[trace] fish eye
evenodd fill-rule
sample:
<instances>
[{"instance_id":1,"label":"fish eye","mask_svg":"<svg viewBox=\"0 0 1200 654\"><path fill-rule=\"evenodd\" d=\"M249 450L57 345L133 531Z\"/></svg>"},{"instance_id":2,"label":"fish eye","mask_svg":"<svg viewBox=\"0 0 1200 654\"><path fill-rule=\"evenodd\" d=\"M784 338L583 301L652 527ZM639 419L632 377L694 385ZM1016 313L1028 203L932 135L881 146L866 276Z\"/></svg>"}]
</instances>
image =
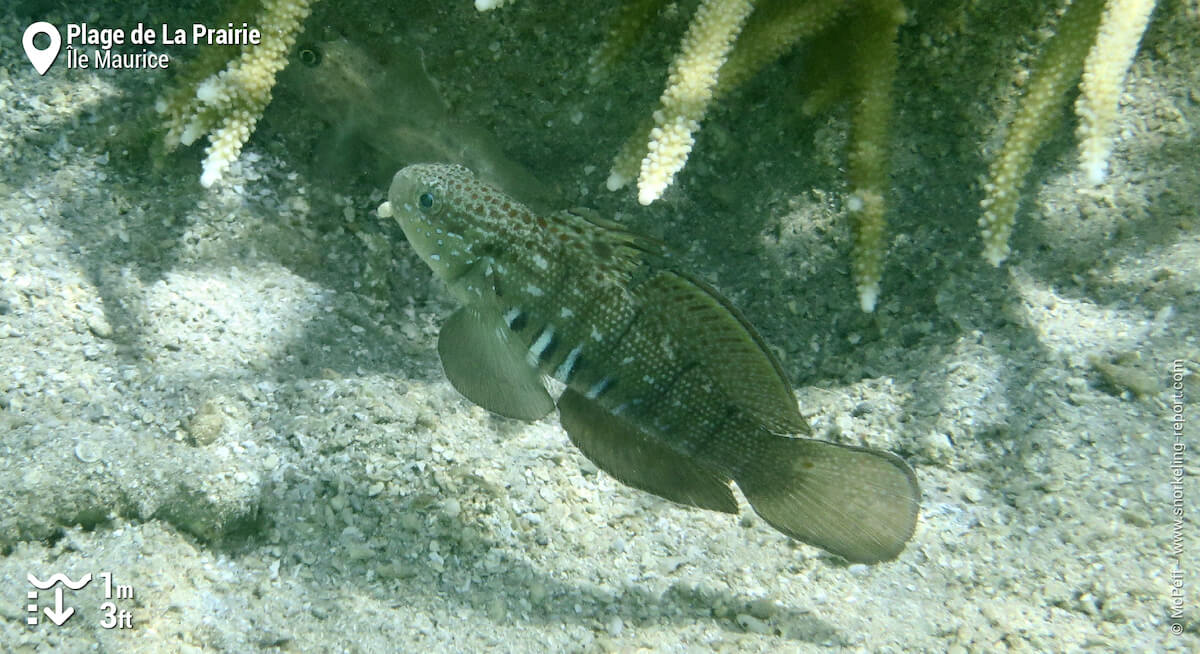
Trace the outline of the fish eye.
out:
<instances>
[{"instance_id":1,"label":"fish eye","mask_svg":"<svg viewBox=\"0 0 1200 654\"><path fill-rule=\"evenodd\" d=\"M308 45L301 47L298 51L298 59L304 66L312 68L317 66L321 63L322 57L321 49L315 45Z\"/></svg>"},{"instance_id":2,"label":"fish eye","mask_svg":"<svg viewBox=\"0 0 1200 654\"><path fill-rule=\"evenodd\" d=\"M432 208L434 204L434 197L430 192L425 192L420 195L418 199L419 205L422 210L428 210Z\"/></svg>"}]
</instances>

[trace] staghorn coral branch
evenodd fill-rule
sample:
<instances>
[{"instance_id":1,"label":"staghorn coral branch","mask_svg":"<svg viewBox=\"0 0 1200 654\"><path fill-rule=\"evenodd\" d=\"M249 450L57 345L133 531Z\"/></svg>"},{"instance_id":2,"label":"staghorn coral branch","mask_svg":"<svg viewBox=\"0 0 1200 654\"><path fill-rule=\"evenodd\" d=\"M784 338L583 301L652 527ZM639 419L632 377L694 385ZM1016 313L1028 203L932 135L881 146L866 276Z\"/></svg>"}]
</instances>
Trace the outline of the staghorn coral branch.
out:
<instances>
[{"instance_id":1,"label":"staghorn coral branch","mask_svg":"<svg viewBox=\"0 0 1200 654\"><path fill-rule=\"evenodd\" d=\"M848 172L853 190L849 203L855 237L852 266L862 309L872 312L878 297L883 257L886 250L885 223L888 188L888 126L891 120L892 86L897 66L896 35L907 14L900 0L816 0L801 3L788 0L766 0L747 17L749 3L705 1L690 25L682 50L672 65L668 85L652 118L643 120L616 156L606 187L617 191L637 175L640 202L646 205L658 198L687 161L699 124L708 106L802 41L832 28L841 16L855 46L846 54L853 62L854 78L843 89L852 96L853 112ZM725 13L713 15L714 7ZM620 28L621 35L633 28Z\"/></svg>"},{"instance_id":2,"label":"staghorn coral branch","mask_svg":"<svg viewBox=\"0 0 1200 654\"><path fill-rule=\"evenodd\" d=\"M848 0L810 0L803 2L792 0L776 0L760 5L749 19L732 52L720 71L716 93L719 98L726 91L736 88L793 48L798 43L829 27L848 5Z\"/></svg>"},{"instance_id":3,"label":"staghorn coral branch","mask_svg":"<svg viewBox=\"0 0 1200 654\"><path fill-rule=\"evenodd\" d=\"M979 223L984 244L983 256L996 267L1005 260L1010 252L1008 242L1018 207L1021 187L1032 164L1033 155L1039 145L1046 140L1055 125L1067 92L1080 74L1089 45L1098 25L1103 4L1103 0L1075 0L1059 20L1057 30L1035 62L1029 83L999 154L991 164L989 178L984 187L986 195L980 204L984 211Z\"/></svg>"},{"instance_id":4,"label":"staghorn coral branch","mask_svg":"<svg viewBox=\"0 0 1200 654\"><path fill-rule=\"evenodd\" d=\"M891 119L891 86L896 68L896 33L906 14L901 0L813 0L806 2L763 0L746 22L717 74L715 86L703 85L700 100L686 111L659 111L642 121L615 158L607 184L610 190L620 189L639 173L639 201L646 204L658 198L687 160L699 122L709 105L800 42L828 31L835 20L853 36L854 48L842 55L851 61L852 74L831 89L837 94L850 93L853 104L848 173L853 191L848 200L855 240L852 267L862 309L872 311L878 297L883 257L887 246L885 226L888 168L887 129ZM1051 134L1069 91L1083 74L1077 106L1082 167L1093 184L1102 181L1111 149L1111 135L1123 81L1157 0L1065 0L1054 34L1041 48L1003 145L990 166L979 222L985 259L997 266L1009 256L1009 239L1019 205L1021 187L1032 166L1033 153ZM1184 0L1184 14L1195 17L1195 0ZM672 66L672 77L686 59L682 52ZM662 107L677 101L664 92ZM689 35L700 26L699 14L689 28Z\"/></svg>"},{"instance_id":5,"label":"staghorn coral branch","mask_svg":"<svg viewBox=\"0 0 1200 654\"><path fill-rule=\"evenodd\" d=\"M702 0L673 63L657 111L644 119L615 159L608 186L612 191L639 177L639 201L646 205L659 197L686 163L702 118L713 103L799 43L827 37L845 29L854 44L839 56L850 63L850 75L831 87L833 95L849 95L852 107L847 171L852 192L847 200L854 236L852 268L862 310L872 311L878 298L883 258L887 246L885 218L888 192L888 128L891 121L892 87L897 65L896 35L906 16L902 0ZM980 220L984 257L997 266L1009 256L1008 241L1019 205L1020 189L1032 166L1033 154L1051 133L1069 91L1082 74L1077 108L1082 168L1095 184L1105 175L1118 101L1126 75L1157 0L1062 0L1063 8L1052 37L1042 46L1003 145L990 166ZM195 68L157 103L165 118L167 148L190 143L207 134L210 140L201 181L206 187L216 182L249 137L270 98L275 77L315 0L262 0L258 20L265 36L261 46L244 48L239 58L225 63L203 53ZM592 59L593 78L608 72L668 0L625 0L605 44ZM1200 20L1197 0L1182 0L1182 13L1192 20ZM481 12L508 4L513 0L475 0Z\"/></svg>"},{"instance_id":6,"label":"staghorn coral branch","mask_svg":"<svg viewBox=\"0 0 1200 654\"><path fill-rule=\"evenodd\" d=\"M881 0L863 9L856 32L865 35L855 52L853 69L855 74L856 100L851 126L848 175L854 192L849 203L855 241L852 253L852 269L862 311L872 313L878 299L884 254L887 248L885 236L886 222L886 196L888 192L888 129L892 114L893 84L897 66L896 37L899 26L906 20L906 11L898 0Z\"/></svg>"},{"instance_id":7,"label":"staghorn coral branch","mask_svg":"<svg viewBox=\"0 0 1200 654\"><path fill-rule=\"evenodd\" d=\"M646 33L653 18L669 0L629 0L619 6L612 25L602 46L591 58L591 78L595 80L612 71L616 64L633 46L638 39Z\"/></svg>"},{"instance_id":8,"label":"staghorn coral branch","mask_svg":"<svg viewBox=\"0 0 1200 654\"><path fill-rule=\"evenodd\" d=\"M207 188L218 181L231 163L237 158L270 100L276 74L286 66L289 52L315 0L264 0L254 22L260 29L262 36L260 44L244 46L239 57L229 62L225 69L198 82L187 80L177 89L167 92L156 104L158 111L165 115L165 144L168 149L191 144L202 135L208 135L210 144L207 149L200 181Z\"/></svg>"},{"instance_id":9,"label":"staghorn coral branch","mask_svg":"<svg viewBox=\"0 0 1200 654\"><path fill-rule=\"evenodd\" d=\"M1080 142L1081 165L1091 184L1101 184L1107 172L1107 160L1111 151L1113 126L1115 122L1119 98L1125 78L1155 5L1155 0L1110 0L1101 19L1097 36L1085 62L1080 87L1081 93L1076 102L1076 112L1081 120L1076 132Z\"/></svg>"},{"instance_id":10,"label":"staghorn coral branch","mask_svg":"<svg viewBox=\"0 0 1200 654\"><path fill-rule=\"evenodd\" d=\"M651 130L647 154L642 160L638 182L640 204L647 205L658 199L685 163L694 142L694 134L713 99L719 71L753 7L753 0L703 0L683 39L681 51L670 67L667 85L660 99L660 109L654 113L655 127Z\"/></svg>"},{"instance_id":11,"label":"staghorn coral branch","mask_svg":"<svg viewBox=\"0 0 1200 654\"><path fill-rule=\"evenodd\" d=\"M983 257L994 265L999 266L1010 254L1009 239L1019 205L1021 187L1032 166L1032 158L1038 147L1047 140L1058 119L1067 92L1082 75L1081 94L1074 107L1081 121L1076 133L1080 141L1081 165L1090 183L1101 183L1106 173L1118 101L1126 74L1155 5L1154 0L1074 0L1060 19L1056 31L1035 62L1033 74L999 153L991 165L981 205L984 211L979 223L984 244Z\"/></svg>"},{"instance_id":12,"label":"staghorn coral branch","mask_svg":"<svg viewBox=\"0 0 1200 654\"><path fill-rule=\"evenodd\" d=\"M513 2L515 0L475 0L474 5L477 10L481 12L493 10L504 6Z\"/></svg>"}]
</instances>

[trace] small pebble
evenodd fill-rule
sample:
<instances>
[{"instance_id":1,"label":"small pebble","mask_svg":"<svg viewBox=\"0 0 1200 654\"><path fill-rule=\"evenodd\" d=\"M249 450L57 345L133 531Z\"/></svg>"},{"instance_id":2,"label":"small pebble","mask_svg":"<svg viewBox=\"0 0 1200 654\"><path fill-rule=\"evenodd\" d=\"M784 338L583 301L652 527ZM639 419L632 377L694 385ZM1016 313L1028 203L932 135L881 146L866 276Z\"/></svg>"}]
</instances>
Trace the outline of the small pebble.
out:
<instances>
[{"instance_id":1,"label":"small pebble","mask_svg":"<svg viewBox=\"0 0 1200 654\"><path fill-rule=\"evenodd\" d=\"M488 603L487 610L488 618L494 622L499 622L503 620L507 612L507 608L503 599L499 597L493 597L491 601Z\"/></svg>"},{"instance_id":2,"label":"small pebble","mask_svg":"<svg viewBox=\"0 0 1200 654\"><path fill-rule=\"evenodd\" d=\"M935 452L943 453L948 452L953 450L953 445L946 434L938 432L931 432L923 439L926 447Z\"/></svg>"},{"instance_id":3,"label":"small pebble","mask_svg":"<svg viewBox=\"0 0 1200 654\"><path fill-rule=\"evenodd\" d=\"M86 322L88 329L96 336L100 338L108 338L112 336L113 331L111 326L103 314L99 313L92 313L87 316Z\"/></svg>"},{"instance_id":4,"label":"small pebble","mask_svg":"<svg viewBox=\"0 0 1200 654\"><path fill-rule=\"evenodd\" d=\"M539 605L545 600L548 595L548 592L544 584L534 581L528 586L528 597L531 603L535 605Z\"/></svg>"},{"instance_id":5,"label":"small pebble","mask_svg":"<svg viewBox=\"0 0 1200 654\"><path fill-rule=\"evenodd\" d=\"M766 598L762 598L752 601L748 608L750 615L761 620L767 620L774 616L778 609L777 605L771 600Z\"/></svg>"},{"instance_id":6,"label":"small pebble","mask_svg":"<svg viewBox=\"0 0 1200 654\"><path fill-rule=\"evenodd\" d=\"M1138 397L1146 397L1153 396L1161 392L1161 385L1157 377L1136 364L1112 363L1103 360L1095 356L1090 356L1087 361L1101 376L1109 387L1121 391L1127 391Z\"/></svg>"},{"instance_id":7,"label":"small pebble","mask_svg":"<svg viewBox=\"0 0 1200 654\"><path fill-rule=\"evenodd\" d=\"M99 461L102 453L101 448L97 446L94 442L87 440L79 440L74 449L74 453L78 460L85 463L93 463Z\"/></svg>"},{"instance_id":8,"label":"small pebble","mask_svg":"<svg viewBox=\"0 0 1200 654\"><path fill-rule=\"evenodd\" d=\"M204 403L188 423L187 431L192 443L197 446L204 446L212 443L218 439L224 430L225 426L225 417L218 401L211 399Z\"/></svg>"},{"instance_id":9,"label":"small pebble","mask_svg":"<svg viewBox=\"0 0 1200 654\"><path fill-rule=\"evenodd\" d=\"M763 634L768 634L771 632L770 627L766 622L748 614L737 614L735 620L743 629L750 633Z\"/></svg>"}]
</instances>

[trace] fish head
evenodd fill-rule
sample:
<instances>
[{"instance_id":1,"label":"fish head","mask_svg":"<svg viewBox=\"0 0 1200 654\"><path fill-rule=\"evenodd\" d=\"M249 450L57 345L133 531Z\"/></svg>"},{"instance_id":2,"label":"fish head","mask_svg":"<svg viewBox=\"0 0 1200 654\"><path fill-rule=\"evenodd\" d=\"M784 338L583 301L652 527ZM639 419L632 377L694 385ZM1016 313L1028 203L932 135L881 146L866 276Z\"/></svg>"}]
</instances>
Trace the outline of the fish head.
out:
<instances>
[{"instance_id":1,"label":"fish head","mask_svg":"<svg viewBox=\"0 0 1200 654\"><path fill-rule=\"evenodd\" d=\"M478 181L466 167L449 164L415 164L403 168L394 176L388 195L389 213L404 232L412 247L439 277L448 281L460 279L493 250L500 236L492 222L488 208L497 196L503 197L500 192Z\"/></svg>"}]
</instances>

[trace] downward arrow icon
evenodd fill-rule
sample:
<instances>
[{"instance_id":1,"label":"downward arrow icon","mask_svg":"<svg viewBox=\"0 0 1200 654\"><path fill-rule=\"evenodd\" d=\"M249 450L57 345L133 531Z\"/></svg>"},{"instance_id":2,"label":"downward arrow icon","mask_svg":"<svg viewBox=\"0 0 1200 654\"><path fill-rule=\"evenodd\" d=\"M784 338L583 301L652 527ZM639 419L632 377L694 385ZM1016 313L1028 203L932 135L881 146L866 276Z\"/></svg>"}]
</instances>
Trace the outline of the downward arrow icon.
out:
<instances>
[{"instance_id":1,"label":"downward arrow icon","mask_svg":"<svg viewBox=\"0 0 1200 654\"><path fill-rule=\"evenodd\" d=\"M67 607L64 611L63 604L63 588L55 588L55 604L54 608L46 607L42 610L45 614L55 625L60 626L64 623L74 614L75 610L73 607Z\"/></svg>"}]
</instances>

